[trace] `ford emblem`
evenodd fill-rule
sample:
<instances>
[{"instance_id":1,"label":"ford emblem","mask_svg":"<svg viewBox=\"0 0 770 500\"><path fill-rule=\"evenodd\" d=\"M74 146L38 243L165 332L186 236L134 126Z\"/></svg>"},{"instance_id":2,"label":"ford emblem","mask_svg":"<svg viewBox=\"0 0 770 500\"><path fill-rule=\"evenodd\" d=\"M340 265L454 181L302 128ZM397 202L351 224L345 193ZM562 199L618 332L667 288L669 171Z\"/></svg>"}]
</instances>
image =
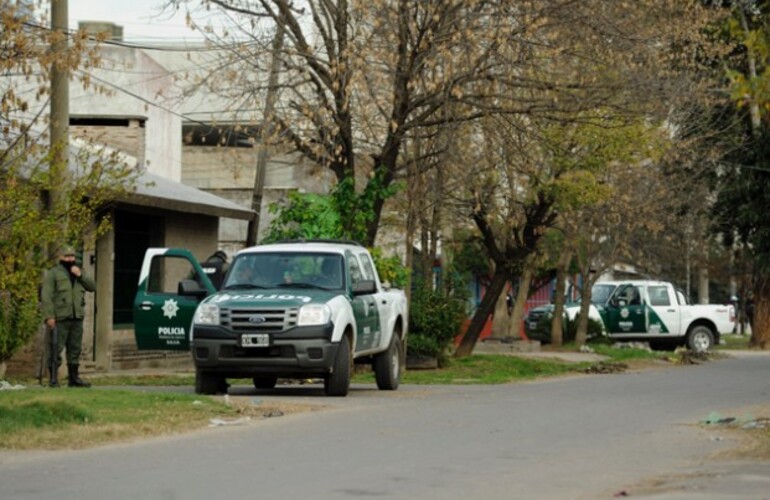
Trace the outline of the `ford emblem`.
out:
<instances>
[{"instance_id":1,"label":"ford emblem","mask_svg":"<svg viewBox=\"0 0 770 500\"><path fill-rule=\"evenodd\" d=\"M263 316L252 315L254 316L249 316L248 321L251 323L262 323L266 322L266 318Z\"/></svg>"}]
</instances>

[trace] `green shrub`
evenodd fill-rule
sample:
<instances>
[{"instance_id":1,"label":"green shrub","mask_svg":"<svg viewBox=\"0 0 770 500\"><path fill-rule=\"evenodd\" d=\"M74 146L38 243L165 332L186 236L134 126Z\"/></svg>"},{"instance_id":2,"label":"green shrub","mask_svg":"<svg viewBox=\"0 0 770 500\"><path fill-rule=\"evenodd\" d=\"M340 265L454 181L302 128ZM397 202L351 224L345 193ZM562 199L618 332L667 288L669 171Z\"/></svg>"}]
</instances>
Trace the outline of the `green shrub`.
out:
<instances>
[{"instance_id":1,"label":"green shrub","mask_svg":"<svg viewBox=\"0 0 770 500\"><path fill-rule=\"evenodd\" d=\"M550 315L543 315L538 320L537 328L527 334L532 340L539 340L542 342L549 343L551 339L551 331L552 319ZM570 321L565 317L563 324L563 334L562 343L569 343L575 341L580 314L578 313L574 319ZM600 337L603 335L603 327L602 322L589 318L587 328L587 338Z\"/></svg>"},{"instance_id":2,"label":"green shrub","mask_svg":"<svg viewBox=\"0 0 770 500\"><path fill-rule=\"evenodd\" d=\"M600 321L590 318L589 317L587 327L587 337L589 338L598 337L603 335L603 325ZM578 323L581 315L578 313L573 320L567 323L565 337L570 340L564 340L570 342L574 341L576 336Z\"/></svg>"},{"instance_id":3,"label":"green shrub","mask_svg":"<svg viewBox=\"0 0 770 500\"><path fill-rule=\"evenodd\" d=\"M412 297L410 315L410 330L408 340L408 354L436 357L441 365L447 354L447 351L453 340L460 330L462 323L467 316L467 302L456 296L447 296L439 291L416 289Z\"/></svg>"}]
</instances>

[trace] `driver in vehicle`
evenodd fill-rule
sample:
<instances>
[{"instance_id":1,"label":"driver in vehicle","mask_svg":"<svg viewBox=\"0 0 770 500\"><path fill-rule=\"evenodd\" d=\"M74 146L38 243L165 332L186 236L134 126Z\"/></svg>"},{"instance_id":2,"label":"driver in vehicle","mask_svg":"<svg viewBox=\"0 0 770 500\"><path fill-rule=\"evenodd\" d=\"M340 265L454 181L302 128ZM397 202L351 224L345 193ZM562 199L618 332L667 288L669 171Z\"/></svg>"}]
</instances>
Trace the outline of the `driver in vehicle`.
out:
<instances>
[{"instance_id":1,"label":"driver in vehicle","mask_svg":"<svg viewBox=\"0 0 770 500\"><path fill-rule=\"evenodd\" d=\"M321 268L322 279L325 286L337 288L341 287L341 264L339 259L333 258L326 258L323 262Z\"/></svg>"}]
</instances>

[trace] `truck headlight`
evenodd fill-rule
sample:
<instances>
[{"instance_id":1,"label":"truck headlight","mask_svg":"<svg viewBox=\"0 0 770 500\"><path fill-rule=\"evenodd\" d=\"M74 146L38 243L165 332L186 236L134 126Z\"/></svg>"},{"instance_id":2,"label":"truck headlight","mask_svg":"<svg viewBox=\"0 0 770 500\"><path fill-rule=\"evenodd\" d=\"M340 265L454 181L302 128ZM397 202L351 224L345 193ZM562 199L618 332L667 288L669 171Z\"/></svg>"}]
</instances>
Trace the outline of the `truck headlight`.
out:
<instances>
[{"instance_id":1,"label":"truck headlight","mask_svg":"<svg viewBox=\"0 0 770 500\"><path fill-rule=\"evenodd\" d=\"M307 305L303 306L299 309L297 322L297 326L325 325L330 321L331 311L329 307L325 305Z\"/></svg>"},{"instance_id":2,"label":"truck headlight","mask_svg":"<svg viewBox=\"0 0 770 500\"><path fill-rule=\"evenodd\" d=\"M212 304L200 304L196 310L193 320L193 324L212 325L219 325L219 306Z\"/></svg>"}]
</instances>

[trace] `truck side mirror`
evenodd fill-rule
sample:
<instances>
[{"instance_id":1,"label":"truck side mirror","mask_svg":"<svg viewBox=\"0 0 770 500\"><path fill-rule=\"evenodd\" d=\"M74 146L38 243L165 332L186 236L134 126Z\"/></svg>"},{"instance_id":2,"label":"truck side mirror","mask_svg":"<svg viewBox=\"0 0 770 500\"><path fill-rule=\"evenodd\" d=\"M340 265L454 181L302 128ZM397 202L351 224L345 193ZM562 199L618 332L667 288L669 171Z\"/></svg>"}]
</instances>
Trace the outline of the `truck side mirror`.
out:
<instances>
[{"instance_id":1,"label":"truck side mirror","mask_svg":"<svg viewBox=\"0 0 770 500\"><path fill-rule=\"evenodd\" d=\"M189 279L184 279L179 282L178 286L178 290L177 294L181 296L190 296L195 298L200 299L204 298L208 293L205 289L203 289L197 281Z\"/></svg>"},{"instance_id":2,"label":"truck side mirror","mask_svg":"<svg viewBox=\"0 0 770 500\"><path fill-rule=\"evenodd\" d=\"M374 294L377 290L375 280L361 280L352 285L352 291L354 296L360 295Z\"/></svg>"}]
</instances>

